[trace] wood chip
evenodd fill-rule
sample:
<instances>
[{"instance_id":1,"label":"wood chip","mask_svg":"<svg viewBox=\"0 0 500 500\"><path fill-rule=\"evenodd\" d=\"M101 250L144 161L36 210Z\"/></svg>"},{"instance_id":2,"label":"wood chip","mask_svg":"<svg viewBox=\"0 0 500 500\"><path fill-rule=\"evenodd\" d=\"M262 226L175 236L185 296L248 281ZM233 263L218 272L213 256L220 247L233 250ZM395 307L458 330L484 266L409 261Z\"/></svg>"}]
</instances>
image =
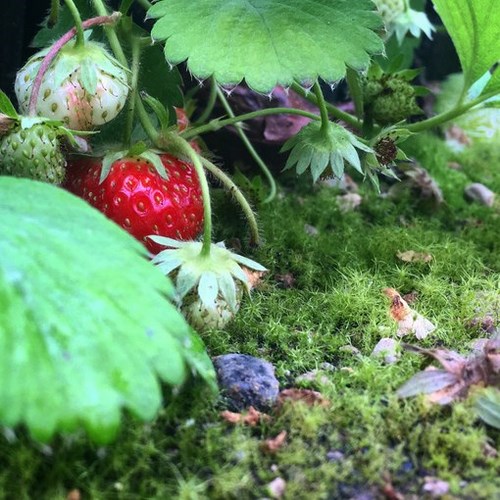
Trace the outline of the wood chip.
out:
<instances>
[{"instance_id":1,"label":"wood chip","mask_svg":"<svg viewBox=\"0 0 500 500\"><path fill-rule=\"evenodd\" d=\"M232 412L227 410L220 413L221 417L227 422L231 424L242 424L247 425L252 427L256 426L262 422L270 420L270 416L264 413L258 411L251 405L246 413L242 413Z\"/></svg>"},{"instance_id":2,"label":"wood chip","mask_svg":"<svg viewBox=\"0 0 500 500\"><path fill-rule=\"evenodd\" d=\"M287 436L287 431L283 429L276 437L265 440L262 444L262 451L266 453L272 454L276 453L285 445Z\"/></svg>"}]
</instances>

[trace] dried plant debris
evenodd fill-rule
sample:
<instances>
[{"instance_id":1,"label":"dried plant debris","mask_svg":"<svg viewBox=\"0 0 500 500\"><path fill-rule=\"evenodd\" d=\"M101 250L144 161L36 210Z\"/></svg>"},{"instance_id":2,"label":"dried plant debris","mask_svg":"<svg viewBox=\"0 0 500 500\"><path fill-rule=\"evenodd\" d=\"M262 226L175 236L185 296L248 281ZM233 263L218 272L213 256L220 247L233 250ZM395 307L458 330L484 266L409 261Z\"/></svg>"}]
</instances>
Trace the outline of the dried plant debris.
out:
<instances>
[{"instance_id":1,"label":"dried plant debris","mask_svg":"<svg viewBox=\"0 0 500 500\"><path fill-rule=\"evenodd\" d=\"M427 263L431 262L433 258L431 254L423 252L417 252L413 250L407 250L409 251L399 252L397 254L398 259L404 262L411 263L418 262L423 263Z\"/></svg>"},{"instance_id":2,"label":"dried plant debris","mask_svg":"<svg viewBox=\"0 0 500 500\"><path fill-rule=\"evenodd\" d=\"M286 402L300 402L304 403L309 406L317 406L326 407L330 405L330 403L320 392L312 390L306 389L293 388L289 388L281 391L278 397L278 404L282 405Z\"/></svg>"},{"instance_id":3,"label":"dried plant debris","mask_svg":"<svg viewBox=\"0 0 500 500\"><path fill-rule=\"evenodd\" d=\"M423 200L431 201L434 205L438 206L442 204L444 200L443 194L441 189L435 180L432 178L427 170L416 163L411 163L399 174L401 178L401 182L393 185L389 190L388 195L391 198L398 199L401 197L401 193L407 189L411 189L417 197Z\"/></svg>"},{"instance_id":4,"label":"dried plant debris","mask_svg":"<svg viewBox=\"0 0 500 500\"><path fill-rule=\"evenodd\" d=\"M362 201L362 197L357 193L347 193L347 194L336 196L336 202L339 209L342 213L347 213L353 211L361 205Z\"/></svg>"},{"instance_id":5,"label":"dried plant debris","mask_svg":"<svg viewBox=\"0 0 500 500\"><path fill-rule=\"evenodd\" d=\"M264 413L258 411L252 406L250 406L247 412L242 413L232 412L228 410L220 412L220 414L223 420L231 424L242 424L247 425L251 427L255 427L262 422L270 421L270 416Z\"/></svg>"},{"instance_id":6,"label":"dried plant debris","mask_svg":"<svg viewBox=\"0 0 500 500\"><path fill-rule=\"evenodd\" d=\"M435 325L430 321L412 309L408 304L396 290L392 288L385 288L384 293L391 299L390 312L390 316L397 322L398 326L397 335L401 337L405 336L409 334L414 334L417 339L421 340L426 338L428 334L435 330Z\"/></svg>"},{"instance_id":7,"label":"dried plant debris","mask_svg":"<svg viewBox=\"0 0 500 500\"><path fill-rule=\"evenodd\" d=\"M486 341L481 351L475 350L468 356L463 356L453 351L441 348L433 349L424 349L414 346L404 346L409 350L431 357L440 363L442 369L432 366L416 374L396 391L399 397L408 397L425 394L428 402L444 405L468 396L472 388L490 386L500 388L500 336ZM492 401L500 406L500 399L493 398ZM500 411L497 406L498 416L500 416Z\"/></svg>"},{"instance_id":8,"label":"dried plant debris","mask_svg":"<svg viewBox=\"0 0 500 500\"><path fill-rule=\"evenodd\" d=\"M276 437L265 440L262 444L262 451L266 453L272 454L276 453L285 445L287 436L287 431L283 429Z\"/></svg>"}]
</instances>

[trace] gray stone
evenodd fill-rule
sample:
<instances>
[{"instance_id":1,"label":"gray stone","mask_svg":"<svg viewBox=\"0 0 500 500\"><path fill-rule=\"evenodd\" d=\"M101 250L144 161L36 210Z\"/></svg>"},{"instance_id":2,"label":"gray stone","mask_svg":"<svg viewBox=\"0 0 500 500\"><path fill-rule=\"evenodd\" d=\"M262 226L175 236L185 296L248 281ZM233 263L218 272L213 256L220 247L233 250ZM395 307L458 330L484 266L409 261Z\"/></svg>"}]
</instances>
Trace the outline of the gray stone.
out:
<instances>
[{"instance_id":1,"label":"gray stone","mask_svg":"<svg viewBox=\"0 0 500 500\"><path fill-rule=\"evenodd\" d=\"M264 360L249 355L239 354L227 354L215 358L214 362L219 384L223 394L227 399L228 406L233 410L238 411L244 410L251 406L258 410L263 411L269 410L276 402L279 392L279 383L275 376L274 368L272 364Z\"/></svg>"}]
</instances>

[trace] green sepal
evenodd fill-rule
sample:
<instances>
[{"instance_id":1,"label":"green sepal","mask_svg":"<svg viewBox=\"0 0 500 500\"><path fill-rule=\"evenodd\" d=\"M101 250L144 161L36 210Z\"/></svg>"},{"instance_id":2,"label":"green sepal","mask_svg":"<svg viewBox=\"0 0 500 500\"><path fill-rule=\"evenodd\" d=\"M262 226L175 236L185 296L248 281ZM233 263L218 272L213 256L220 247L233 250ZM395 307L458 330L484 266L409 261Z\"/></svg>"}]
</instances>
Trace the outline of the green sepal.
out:
<instances>
[{"instance_id":1,"label":"green sepal","mask_svg":"<svg viewBox=\"0 0 500 500\"><path fill-rule=\"evenodd\" d=\"M348 162L353 168L362 173L361 162L356 148L369 153L372 149L359 140L356 136L338 124L329 122L327 129L323 128L322 123L316 121L308 124L293 137L286 142L280 152L291 151L285 165L284 170L296 167L296 171L299 176L309 168L313 179L315 183L329 166L335 176L340 177L344 171L344 160Z\"/></svg>"},{"instance_id":2,"label":"green sepal","mask_svg":"<svg viewBox=\"0 0 500 500\"><path fill-rule=\"evenodd\" d=\"M149 150L142 153L138 156L143 159L150 162L161 177L166 180L168 179L168 175L164 165L161 160L159 153L152 150Z\"/></svg>"},{"instance_id":3,"label":"green sepal","mask_svg":"<svg viewBox=\"0 0 500 500\"><path fill-rule=\"evenodd\" d=\"M107 154L103 157L102 163L102 167L99 182L100 185L104 181L109 174L112 166L115 162L127 156L127 151L119 151L117 152L111 152Z\"/></svg>"},{"instance_id":4,"label":"green sepal","mask_svg":"<svg viewBox=\"0 0 500 500\"><path fill-rule=\"evenodd\" d=\"M8 97L4 92L0 90L0 113L1 113L13 119L17 119L20 117L19 116L14 106L11 101Z\"/></svg>"},{"instance_id":5,"label":"green sepal","mask_svg":"<svg viewBox=\"0 0 500 500\"><path fill-rule=\"evenodd\" d=\"M91 95L95 95L97 87L97 68L95 63L91 59L87 58L81 62L80 71L80 80L84 89Z\"/></svg>"},{"instance_id":6,"label":"green sepal","mask_svg":"<svg viewBox=\"0 0 500 500\"><path fill-rule=\"evenodd\" d=\"M166 107L159 100L154 97L147 94L146 92L142 91L140 94L141 99L152 109L158 119L160 126L161 131L165 132L169 129L170 125L169 120L169 113Z\"/></svg>"}]
</instances>

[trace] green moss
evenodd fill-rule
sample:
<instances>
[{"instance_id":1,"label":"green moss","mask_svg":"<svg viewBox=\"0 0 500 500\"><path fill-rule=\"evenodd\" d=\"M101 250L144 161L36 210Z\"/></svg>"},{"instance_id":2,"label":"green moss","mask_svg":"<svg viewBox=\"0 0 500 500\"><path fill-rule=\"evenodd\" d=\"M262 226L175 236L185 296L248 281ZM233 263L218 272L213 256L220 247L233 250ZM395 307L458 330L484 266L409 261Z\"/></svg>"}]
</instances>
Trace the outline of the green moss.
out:
<instances>
[{"instance_id":1,"label":"green moss","mask_svg":"<svg viewBox=\"0 0 500 500\"><path fill-rule=\"evenodd\" d=\"M437 476L449 482L452 494L459 498L495 498L500 493L500 458L486 455L485 446L500 448L500 433L478 422L467 402L444 408L426 405L421 399L398 400L394 390L429 362L406 351L398 363L388 366L369 356L380 337L395 335L396 328L388 314L388 302L381 290L392 286L402 293L417 292L416 309L439 326L421 345L441 345L466 353L473 339L484 334L467 326L471 319L492 310L499 317L499 219L497 211L465 202L462 189L470 181L482 181L499 190L500 174L490 166L499 164L500 154L470 152L457 159L433 136L409 141L407 147L440 183L447 203L429 215L409 193L399 203L379 197L366 186L362 186L363 203L357 211L342 215L335 202L336 190L301 186L299 193L289 189L280 200L258 209L265 245L253 251L242 250L271 269L262 287L244 302L238 316L226 331L209 331L204 338L212 356L236 351L263 357L274 363L282 387L299 386L319 390L331 404L321 408L289 403L268 422L254 428L228 425L219 415L224 403L210 402L200 386L180 396L146 427L128 419L115 445L97 450L82 436L53 442L51 455L19 433L17 442L1 442L0 469L0 498L64 499L70 489L79 488L84 498L140 499L145 498L269 498L268 483L278 476L287 481L286 498L349 498L367 489L380 495L380 488L389 478L399 491L421 497L424 476ZM245 229L231 204L216 193L217 235L220 239L236 235L245 242ZM265 453L261 443L284 430L288 433L285 445L274 454ZM403 263L396 253L408 250L432 254L430 263ZM289 272L296 278L293 288L282 288L274 277ZM297 377L318 368L320 372L314 381L297 383ZM463 171L450 170L447 163L460 160ZM313 237L304 230L305 223L316 227L319 233Z\"/></svg>"}]
</instances>

